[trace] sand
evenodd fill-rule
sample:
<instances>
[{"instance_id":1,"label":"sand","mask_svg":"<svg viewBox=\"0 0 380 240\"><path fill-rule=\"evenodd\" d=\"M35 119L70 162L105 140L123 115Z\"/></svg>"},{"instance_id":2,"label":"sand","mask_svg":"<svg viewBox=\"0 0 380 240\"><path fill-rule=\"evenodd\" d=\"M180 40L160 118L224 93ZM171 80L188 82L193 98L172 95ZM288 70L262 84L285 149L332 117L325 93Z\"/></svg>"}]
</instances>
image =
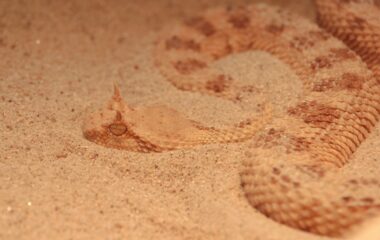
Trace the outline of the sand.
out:
<instances>
[{"instance_id":1,"label":"sand","mask_svg":"<svg viewBox=\"0 0 380 240\"><path fill-rule=\"evenodd\" d=\"M192 15L205 8L225 4L235 5L252 1L226 1L208 0L186 1L156 0L134 1L101 0L65 1L4 1L0 2L0 228L0 239L58 239L209 239L310 240L327 239L292 229L277 223L260 214L249 205L240 186L239 171L249 142L239 144L201 146L190 150L176 151L159 154L141 154L105 148L88 141L82 136L81 125L85 114L103 105L112 94L112 81L118 81L126 101L132 105L164 104L181 112L190 118L211 126L220 126L237 122L248 115L246 109L224 100L178 90L168 83L154 66L152 52L157 35L166 25ZM276 87L269 92L277 101L294 95L298 88L289 79L296 78L287 66L267 54L251 53L227 57L218 64L226 71L248 81L266 81ZM355 156L356 163L366 160L365 164L353 164L352 170L367 171L376 166L371 160L379 154L380 132L378 128ZM314 19L314 8L309 1L273 1L268 2L288 8L311 19ZM261 100L253 96L252 102Z\"/></svg>"}]
</instances>

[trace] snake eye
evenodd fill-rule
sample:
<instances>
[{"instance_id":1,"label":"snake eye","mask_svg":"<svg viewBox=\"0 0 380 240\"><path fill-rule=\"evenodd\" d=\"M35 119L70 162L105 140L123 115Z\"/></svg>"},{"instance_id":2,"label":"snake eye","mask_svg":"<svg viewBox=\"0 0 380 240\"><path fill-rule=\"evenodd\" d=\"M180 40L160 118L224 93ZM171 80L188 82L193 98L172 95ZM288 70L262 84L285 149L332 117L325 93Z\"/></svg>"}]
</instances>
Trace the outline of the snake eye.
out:
<instances>
[{"instance_id":1,"label":"snake eye","mask_svg":"<svg viewBox=\"0 0 380 240\"><path fill-rule=\"evenodd\" d=\"M112 124L108 126L110 127L108 127L111 133L117 136L121 136L122 135L127 131L127 127L123 124L119 124L121 123L117 124Z\"/></svg>"}]
</instances>

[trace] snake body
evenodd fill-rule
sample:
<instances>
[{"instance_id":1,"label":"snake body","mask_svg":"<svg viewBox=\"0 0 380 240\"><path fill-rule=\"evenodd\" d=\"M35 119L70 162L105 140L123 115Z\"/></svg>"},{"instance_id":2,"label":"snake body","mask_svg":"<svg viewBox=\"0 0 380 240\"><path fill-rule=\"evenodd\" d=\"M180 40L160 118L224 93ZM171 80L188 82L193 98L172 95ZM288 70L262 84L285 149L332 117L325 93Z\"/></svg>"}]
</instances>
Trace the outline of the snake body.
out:
<instances>
[{"instance_id":1,"label":"snake body","mask_svg":"<svg viewBox=\"0 0 380 240\"><path fill-rule=\"evenodd\" d=\"M250 204L271 219L295 228L317 234L336 237L341 236L366 219L380 213L380 181L375 178L355 178L340 173L342 168L348 164L356 151L367 138L379 120L380 114L380 9L370 0L315 0L320 28L315 24L281 9L264 5L253 5L236 8L217 8L209 10L194 18L186 20L163 33L159 40L155 51L156 65L164 76L177 88L187 91L195 91L239 102L243 92L250 92L255 86L241 84L232 77L222 73L214 67L213 63L228 55L255 50L267 52L290 67L302 83L302 97L282 111L278 117L260 122L260 128L265 125L260 132L256 129L244 131L244 137L235 137L234 128L229 130L226 138L214 142L235 142L253 138L249 159L244 160L241 175L242 187ZM189 132L179 138L153 133L164 126L157 126L146 131L144 127L135 127L144 122L132 121L132 126L120 127L123 131L111 141L112 131L106 133L95 125L104 122L102 116L97 115L99 120L87 124L85 135L88 139L107 146L142 152L170 150L213 142L200 140ZM121 119L120 106L115 107L109 106L107 111L115 111L107 126ZM137 144L130 140L142 135L146 144ZM204 128L202 133L213 139L214 131ZM190 122L183 127L190 129L194 123ZM159 142L160 148L154 148L154 142ZM128 124L128 117L125 117L123 124ZM135 133L128 135L128 129ZM148 139L155 139L152 144Z\"/></svg>"}]
</instances>

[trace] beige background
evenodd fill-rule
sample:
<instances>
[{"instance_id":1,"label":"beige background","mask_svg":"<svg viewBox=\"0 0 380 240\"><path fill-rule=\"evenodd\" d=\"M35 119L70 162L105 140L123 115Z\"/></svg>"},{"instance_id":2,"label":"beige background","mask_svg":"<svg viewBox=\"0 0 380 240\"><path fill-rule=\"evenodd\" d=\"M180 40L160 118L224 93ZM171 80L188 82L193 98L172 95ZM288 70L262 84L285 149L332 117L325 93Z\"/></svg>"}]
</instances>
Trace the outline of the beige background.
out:
<instances>
[{"instance_id":1,"label":"beige background","mask_svg":"<svg viewBox=\"0 0 380 240\"><path fill-rule=\"evenodd\" d=\"M0 0L0 239L197 239L316 240L321 238L291 229L271 221L255 211L247 202L240 187L239 172L241 160L244 156L245 144L198 147L192 150L170 152L161 154L140 154L104 148L87 141L82 136L81 129L82 119L85 113L104 104L110 96L112 81L119 81L126 100L129 104L142 105L159 102L174 108L206 124L215 125L236 122L245 114L240 108L218 99L179 91L166 82L153 65L152 50L158 32L166 25L197 13L208 7L227 4L236 5L253 1L225 1L207 0L187 1L173 0L117 1L95 0L71 1ZM286 77L292 74L283 64L270 57L257 54L252 57L257 60L248 64L244 56L226 60L226 67L237 69L252 76L262 76L266 79L283 83L286 90ZM314 20L314 10L312 4L305 0L273 1L268 2L288 8ZM374 148L379 142L378 128L359 155L363 158L371 158L380 152ZM270 67L273 71L264 71L262 66ZM122 79L118 74L119 69L122 73Z\"/></svg>"}]
</instances>

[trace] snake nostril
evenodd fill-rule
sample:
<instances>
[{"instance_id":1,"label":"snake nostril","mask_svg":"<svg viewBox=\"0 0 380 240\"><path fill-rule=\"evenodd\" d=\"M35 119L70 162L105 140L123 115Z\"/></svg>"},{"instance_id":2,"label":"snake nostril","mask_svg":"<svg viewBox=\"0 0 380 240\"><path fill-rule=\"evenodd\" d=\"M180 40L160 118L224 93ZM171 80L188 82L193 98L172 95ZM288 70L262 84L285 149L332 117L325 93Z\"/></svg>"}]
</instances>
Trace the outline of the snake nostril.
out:
<instances>
[{"instance_id":1,"label":"snake nostril","mask_svg":"<svg viewBox=\"0 0 380 240\"><path fill-rule=\"evenodd\" d=\"M112 124L108 127L111 133L117 136L121 136L122 135L127 131L127 127L123 124Z\"/></svg>"}]
</instances>

